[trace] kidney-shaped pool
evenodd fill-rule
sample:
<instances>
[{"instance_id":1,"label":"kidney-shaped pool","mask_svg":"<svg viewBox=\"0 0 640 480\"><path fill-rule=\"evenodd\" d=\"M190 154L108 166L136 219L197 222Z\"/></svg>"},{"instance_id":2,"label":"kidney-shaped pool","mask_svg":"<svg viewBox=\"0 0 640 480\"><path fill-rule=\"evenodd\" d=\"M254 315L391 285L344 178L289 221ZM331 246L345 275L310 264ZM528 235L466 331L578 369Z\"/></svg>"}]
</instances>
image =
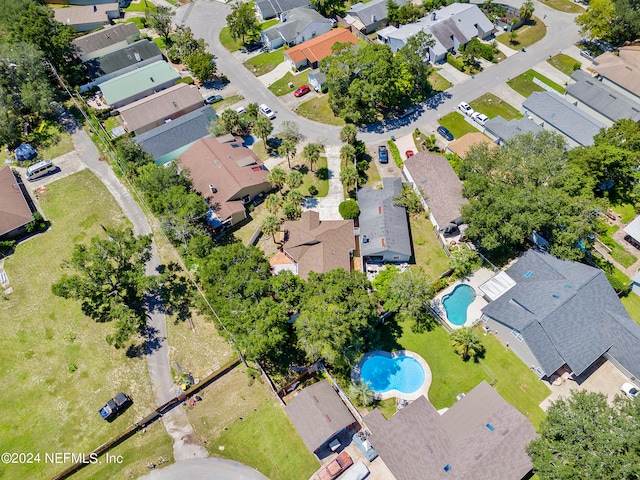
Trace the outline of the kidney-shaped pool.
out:
<instances>
[{"instance_id":1,"label":"kidney-shaped pool","mask_svg":"<svg viewBox=\"0 0 640 480\"><path fill-rule=\"evenodd\" d=\"M403 356L391 357L379 354L377 354L368 358L361 366L360 377L363 382L368 383L370 387L374 392L379 394L394 390L406 394L410 394L422 388L425 380L425 373L423 368L417 360L409 356Z\"/></svg>"}]
</instances>

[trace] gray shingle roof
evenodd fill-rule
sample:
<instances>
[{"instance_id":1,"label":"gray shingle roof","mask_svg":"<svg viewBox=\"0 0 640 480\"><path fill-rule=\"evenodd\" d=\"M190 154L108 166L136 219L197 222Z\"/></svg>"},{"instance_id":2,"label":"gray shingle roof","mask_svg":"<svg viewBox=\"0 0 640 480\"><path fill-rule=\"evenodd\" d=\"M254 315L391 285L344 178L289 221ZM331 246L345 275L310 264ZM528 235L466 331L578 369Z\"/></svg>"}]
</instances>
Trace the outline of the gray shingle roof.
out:
<instances>
[{"instance_id":1,"label":"gray shingle roof","mask_svg":"<svg viewBox=\"0 0 640 480\"><path fill-rule=\"evenodd\" d=\"M154 160L159 158L180 148L190 144L208 135L208 127L212 119L217 118L214 109L208 105L133 138L145 151L153 155Z\"/></svg>"},{"instance_id":2,"label":"gray shingle roof","mask_svg":"<svg viewBox=\"0 0 640 480\"><path fill-rule=\"evenodd\" d=\"M563 260L535 250L528 250L507 272L517 284L500 297L483 308L483 313L495 320L521 332L524 339L548 377L565 363L579 376L587 368L606 351L634 375L640 376L640 359L637 354L640 350L640 327L631 319L602 271L580 263Z\"/></svg>"},{"instance_id":3,"label":"gray shingle roof","mask_svg":"<svg viewBox=\"0 0 640 480\"><path fill-rule=\"evenodd\" d=\"M349 14L353 17L357 17L366 27L376 22L387 18L387 7L386 5L388 0L374 0L365 4L359 3L352 6L347 12ZM406 4L408 0L396 0L395 2L398 6L402 6Z\"/></svg>"},{"instance_id":4,"label":"gray shingle roof","mask_svg":"<svg viewBox=\"0 0 640 480\"><path fill-rule=\"evenodd\" d=\"M104 56L91 59L84 63L87 69L87 73L92 80L136 64L140 62L157 56L161 56L161 52L158 46L153 42L143 39Z\"/></svg>"},{"instance_id":5,"label":"gray shingle roof","mask_svg":"<svg viewBox=\"0 0 640 480\"><path fill-rule=\"evenodd\" d=\"M368 242L362 243L361 252L362 256L380 255L384 252L397 252L402 254L411 255L411 247L406 210L404 207L394 205L393 197L402 194L402 178L396 178L383 178L383 189L374 189L370 187L364 187L358 191L358 202L361 213L359 219L361 238L366 236Z\"/></svg>"},{"instance_id":6,"label":"gray shingle roof","mask_svg":"<svg viewBox=\"0 0 640 480\"><path fill-rule=\"evenodd\" d=\"M600 122L579 109L574 105L566 101L562 97L550 92L534 92L523 103L523 108L539 117L545 122L552 126L579 144L586 146L593 144L593 137L605 126Z\"/></svg>"},{"instance_id":7,"label":"gray shingle roof","mask_svg":"<svg viewBox=\"0 0 640 480\"><path fill-rule=\"evenodd\" d=\"M124 41L126 41L141 34L138 28L134 23L125 23L116 25L111 27L107 27L94 33L84 35L73 40L72 44L76 53L79 57L115 44Z\"/></svg>"},{"instance_id":8,"label":"gray shingle roof","mask_svg":"<svg viewBox=\"0 0 640 480\"><path fill-rule=\"evenodd\" d=\"M325 23L331 22L316 11L309 7L299 7L284 12L285 22L281 22L261 32L270 39L276 38L273 32L278 32L285 40L288 43L294 40L297 34L301 32L309 25L314 22Z\"/></svg>"},{"instance_id":9,"label":"gray shingle roof","mask_svg":"<svg viewBox=\"0 0 640 480\"><path fill-rule=\"evenodd\" d=\"M505 141L509 140L517 135L528 133L537 133L544 129L526 117L519 119L514 119L507 121L500 116L498 116L489 120L485 124L485 128L487 132Z\"/></svg>"},{"instance_id":10,"label":"gray shingle roof","mask_svg":"<svg viewBox=\"0 0 640 480\"><path fill-rule=\"evenodd\" d=\"M569 86L565 89L567 94L582 102L597 112L614 122L618 120L627 118L636 121L640 121L640 104L633 101L628 97L581 71L575 71L571 78L577 82Z\"/></svg>"},{"instance_id":11,"label":"gray shingle roof","mask_svg":"<svg viewBox=\"0 0 640 480\"><path fill-rule=\"evenodd\" d=\"M638 216L626 226L624 227L623 231L637 241L640 242L640 216Z\"/></svg>"},{"instance_id":12,"label":"gray shingle roof","mask_svg":"<svg viewBox=\"0 0 640 480\"><path fill-rule=\"evenodd\" d=\"M276 16L285 11L293 9L298 7L309 6L311 5L309 0L260 0L255 2L255 6L262 15L264 19L267 19Z\"/></svg>"}]
</instances>

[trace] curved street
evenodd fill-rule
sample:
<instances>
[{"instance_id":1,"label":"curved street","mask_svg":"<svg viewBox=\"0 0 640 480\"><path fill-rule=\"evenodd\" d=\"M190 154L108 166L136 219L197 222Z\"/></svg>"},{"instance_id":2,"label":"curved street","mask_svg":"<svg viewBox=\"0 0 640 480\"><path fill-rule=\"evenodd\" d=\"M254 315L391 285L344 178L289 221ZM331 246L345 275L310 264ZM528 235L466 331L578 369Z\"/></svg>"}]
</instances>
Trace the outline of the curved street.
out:
<instances>
[{"instance_id":1,"label":"curved street","mask_svg":"<svg viewBox=\"0 0 640 480\"><path fill-rule=\"evenodd\" d=\"M173 464L165 468L153 471L151 474L140 478L140 480L172 480L179 479L200 480L270 480L256 470L238 462L221 458L202 458L185 461L177 461Z\"/></svg>"}]
</instances>

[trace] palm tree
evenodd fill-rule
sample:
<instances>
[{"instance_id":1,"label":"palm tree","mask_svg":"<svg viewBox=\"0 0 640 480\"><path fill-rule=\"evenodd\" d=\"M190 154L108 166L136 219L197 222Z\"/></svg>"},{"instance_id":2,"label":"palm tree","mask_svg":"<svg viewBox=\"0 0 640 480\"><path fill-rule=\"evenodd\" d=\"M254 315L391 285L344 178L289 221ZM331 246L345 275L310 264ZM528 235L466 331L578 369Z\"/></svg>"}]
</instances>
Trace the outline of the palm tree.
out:
<instances>
[{"instance_id":1,"label":"palm tree","mask_svg":"<svg viewBox=\"0 0 640 480\"><path fill-rule=\"evenodd\" d=\"M351 145L355 145L357 138L357 129L355 125L351 124L347 124L340 130L340 140L344 143Z\"/></svg>"},{"instance_id":2,"label":"palm tree","mask_svg":"<svg viewBox=\"0 0 640 480\"><path fill-rule=\"evenodd\" d=\"M303 148L302 153L303 158L309 161L310 165L310 170L313 171L313 166L319 159L321 148L320 144L314 143L309 143Z\"/></svg>"},{"instance_id":3,"label":"palm tree","mask_svg":"<svg viewBox=\"0 0 640 480\"><path fill-rule=\"evenodd\" d=\"M343 146L342 146L340 150L340 157L342 161L346 164L347 163L351 163L355 159L356 151L352 144L347 144Z\"/></svg>"},{"instance_id":4,"label":"palm tree","mask_svg":"<svg viewBox=\"0 0 640 480\"><path fill-rule=\"evenodd\" d=\"M291 189L287 194L286 200L287 202L292 204L296 207L300 206L304 197L304 196L301 191L296 189Z\"/></svg>"},{"instance_id":5,"label":"palm tree","mask_svg":"<svg viewBox=\"0 0 640 480\"><path fill-rule=\"evenodd\" d=\"M450 336L450 342L456 353L466 360L469 358L475 358L484 352L484 347L481 343L477 333L469 327L464 327L452 332Z\"/></svg>"},{"instance_id":6,"label":"palm tree","mask_svg":"<svg viewBox=\"0 0 640 480\"><path fill-rule=\"evenodd\" d=\"M265 204L267 211L273 215L277 213L281 205L281 200L277 195L273 194L269 194L265 199Z\"/></svg>"},{"instance_id":7,"label":"palm tree","mask_svg":"<svg viewBox=\"0 0 640 480\"><path fill-rule=\"evenodd\" d=\"M511 39L509 40L512 45L514 45L518 43L517 41L518 35L517 31L512 29L509 38Z\"/></svg>"},{"instance_id":8,"label":"palm tree","mask_svg":"<svg viewBox=\"0 0 640 480\"><path fill-rule=\"evenodd\" d=\"M286 184L287 176L284 170L278 167L274 167L268 175L268 181L275 187L279 190Z\"/></svg>"},{"instance_id":9,"label":"palm tree","mask_svg":"<svg viewBox=\"0 0 640 480\"><path fill-rule=\"evenodd\" d=\"M349 386L349 393L352 398L358 399L361 404L366 407L372 404L375 398L374 392L370 387L370 383L359 380Z\"/></svg>"},{"instance_id":10,"label":"palm tree","mask_svg":"<svg viewBox=\"0 0 640 480\"><path fill-rule=\"evenodd\" d=\"M341 168L340 176L340 180L348 191L352 188L349 187L355 186L358 178L358 174L356 169L353 165L349 164Z\"/></svg>"},{"instance_id":11,"label":"palm tree","mask_svg":"<svg viewBox=\"0 0 640 480\"><path fill-rule=\"evenodd\" d=\"M253 127L253 132L259 137L263 140L264 146L267 150L267 142L268 136L273 132L273 126L271 120L264 116L260 115L254 122Z\"/></svg>"},{"instance_id":12,"label":"palm tree","mask_svg":"<svg viewBox=\"0 0 640 480\"><path fill-rule=\"evenodd\" d=\"M288 163L289 169L291 169L290 159L296 154L296 147L295 143L290 140L283 140L281 144L278 149L278 153L282 156L286 156Z\"/></svg>"},{"instance_id":13,"label":"palm tree","mask_svg":"<svg viewBox=\"0 0 640 480\"><path fill-rule=\"evenodd\" d=\"M231 110L224 110L220 116L219 121L223 128L227 133L231 133L235 135L239 129L240 125L240 118L239 114L235 111Z\"/></svg>"},{"instance_id":14,"label":"palm tree","mask_svg":"<svg viewBox=\"0 0 640 480\"><path fill-rule=\"evenodd\" d=\"M534 11L534 5L532 1L528 0L524 2L519 11L519 15L521 19L527 21L531 19L533 15Z\"/></svg>"},{"instance_id":15,"label":"palm tree","mask_svg":"<svg viewBox=\"0 0 640 480\"><path fill-rule=\"evenodd\" d=\"M273 215L268 215L265 219L263 224L261 228L263 235L271 236L275 244L275 235L279 230L280 223L277 217Z\"/></svg>"},{"instance_id":16,"label":"palm tree","mask_svg":"<svg viewBox=\"0 0 640 480\"><path fill-rule=\"evenodd\" d=\"M301 186L303 182L303 176L301 172L297 170L291 170L288 175L286 183L290 189L295 189Z\"/></svg>"}]
</instances>

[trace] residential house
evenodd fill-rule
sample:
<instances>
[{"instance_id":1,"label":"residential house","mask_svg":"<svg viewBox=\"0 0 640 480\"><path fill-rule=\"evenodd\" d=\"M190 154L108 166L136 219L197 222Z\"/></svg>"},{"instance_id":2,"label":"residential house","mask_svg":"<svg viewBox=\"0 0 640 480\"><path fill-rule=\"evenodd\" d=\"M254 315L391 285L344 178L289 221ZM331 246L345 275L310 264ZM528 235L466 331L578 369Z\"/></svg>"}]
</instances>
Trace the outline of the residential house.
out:
<instances>
[{"instance_id":1,"label":"residential house","mask_svg":"<svg viewBox=\"0 0 640 480\"><path fill-rule=\"evenodd\" d=\"M164 61L159 61L152 64L146 65L135 70L107 81L101 84L101 89L104 102L114 108L118 108L174 85L180 76L176 69Z\"/></svg>"},{"instance_id":2,"label":"residential house","mask_svg":"<svg viewBox=\"0 0 640 480\"><path fill-rule=\"evenodd\" d=\"M544 129L527 117L523 117L520 119L513 119L506 121L502 116L498 116L486 121L484 126L485 130L484 133L490 137L494 142L501 146L502 146L509 140L518 135L529 133L536 134Z\"/></svg>"},{"instance_id":3,"label":"residential house","mask_svg":"<svg viewBox=\"0 0 640 480\"><path fill-rule=\"evenodd\" d=\"M345 21L354 28L365 34L372 33L381 27L387 25L387 0L373 0L367 3L362 3L358 2L350 7L345 17ZM406 4L408 0L399 0L395 2L398 6L402 6Z\"/></svg>"},{"instance_id":4,"label":"residential house","mask_svg":"<svg viewBox=\"0 0 640 480\"><path fill-rule=\"evenodd\" d=\"M263 43L272 49L278 48L285 44L289 46L297 45L330 31L332 22L310 7L298 7L280 14L281 21L277 24L262 31L261 36Z\"/></svg>"},{"instance_id":5,"label":"residential house","mask_svg":"<svg viewBox=\"0 0 640 480\"><path fill-rule=\"evenodd\" d=\"M625 240L634 245L638 248L640 248L640 216L637 216L636 218L623 228L623 230L626 235Z\"/></svg>"},{"instance_id":6,"label":"residential house","mask_svg":"<svg viewBox=\"0 0 640 480\"><path fill-rule=\"evenodd\" d=\"M524 114L547 130L554 131L563 135L569 147L588 146L593 144L593 138L605 125L554 93L546 92L533 92L525 101L522 106Z\"/></svg>"},{"instance_id":7,"label":"residential house","mask_svg":"<svg viewBox=\"0 0 640 480\"><path fill-rule=\"evenodd\" d=\"M622 93L635 101L640 101L640 82L637 81L640 76L640 46L628 46L620 48L617 55L607 52L595 58L593 62L593 67L602 83Z\"/></svg>"},{"instance_id":8,"label":"residential house","mask_svg":"<svg viewBox=\"0 0 640 480\"><path fill-rule=\"evenodd\" d=\"M460 399L441 415L423 395L397 412L387 420L377 408L364 417L364 422L372 434L368 439L396 480L519 480L528 476L532 468L532 463L525 447L537 437L534 427L525 416L507 402L486 381L482 381L479 385Z\"/></svg>"},{"instance_id":9,"label":"residential house","mask_svg":"<svg viewBox=\"0 0 640 480\"><path fill-rule=\"evenodd\" d=\"M333 45L337 43L350 43L357 45L358 41L348 29L337 28L304 43L285 50L284 55L285 60L290 62L292 68L297 69L307 66L314 69L318 67L321 60L331 55Z\"/></svg>"},{"instance_id":10,"label":"residential house","mask_svg":"<svg viewBox=\"0 0 640 480\"><path fill-rule=\"evenodd\" d=\"M8 240L26 233L25 226L33 220L32 213L22 188L15 176L12 170L8 165L0 170L0 240Z\"/></svg>"},{"instance_id":11,"label":"residential house","mask_svg":"<svg viewBox=\"0 0 640 480\"><path fill-rule=\"evenodd\" d=\"M73 26L78 32L87 32L111 23L111 21L120 17L120 11L118 2L101 4L60 8L54 9L54 16L55 20L66 25Z\"/></svg>"},{"instance_id":12,"label":"residential house","mask_svg":"<svg viewBox=\"0 0 640 480\"><path fill-rule=\"evenodd\" d=\"M178 161L180 168L187 168L195 189L207 200L211 208L209 222L214 228L234 225L247 218L245 206L258 194L270 191L272 187L268 180L268 171L253 151L242 145L242 140L231 135L226 135L221 137L208 137L200 139L181 155Z\"/></svg>"},{"instance_id":13,"label":"residential house","mask_svg":"<svg viewBox=\"0 0 640 480\"><path fill-rule=\"evenodd\" d=\"M133 23L125 23L106 27L102 30L84 35L73 40L72 45L76 55L83 63L91 59L103 56L118 50L139 39L140 32L137 26Z\"/></svg>"},{"instance_id":14,"label":"residential house","mask_svg":"<svg viewBox=\"0 0 640 480\"><path fill-rule=\"evenodd\" d=\"M419 152L404 162L403 173L420 198L425 210L429 212L431 222L444 236L459 232L459 226L463 223L461 208L468 202L462 195L462 183L445 156Z\"/></svg>"},{"instance_id":15,"label":"residential house","mask_svg":"<svg viewBox=\"0 0 640 480\"><path fill-rule=\"evenodd\" d=\"M284 222L280 229L284 236L281 249L270 261L274 275L283 270L288 270L306 280L310 272L324 273L334 269L341 268L347 271L351 271L351 257L356 247L355 241L353 220L330 220L320 221L318 212L309 210L302 213L300 220Z\"/></svg>"},{"instance_id":16,"label":"residential house","mask_svg":"<svg viewBox=\"0 0 640 480\"><path fill-rule=\"evenodd\" d=\"M326 85L326 75L320 72L310 72L308 75L308 80L310 85L316 92L320 92Z\"/></svg>"},{"instance_id":17,"label":"residential house","mask_svg":"<svg viewBox=\"0 0 640 480\"><path fill-rule=\"evenodd\" d=\"M162 60L162 54L158 46L154 42L144 39L128 45L124 46L118 50L89 60L84 63L88 76L93 80L80 88L81 92L88 90L122 74L127 73L143 66Z\"/></svg>"},{"instance_id":18,"label":"residential house","mask_svg":"<svg viewBox=\"0 0 640 480\"><path fill-rule=\"evenodd\" d=\"M409 39L421 31L432 35L435 44L428 51L428 58L424 59L433 63L445 61L447 52L457 51L461 45L465 45L474 38L486 39L494 32L494 25L476 5L467 3L454 3L430 13L425 17L411 24L403 25L398 28L391 26L378 32L379 41L389 45L395 53L405 45Z\"/></svg>"},{"instance_id":19,"label":"residential house","mask_svg":"<svg viewBox=\"0 0 640 480\"><path fill-rule=\"evenodd\" d=\"M615 122L622 119L629 119L640 122L640 99L635 101L608 85L594 78L579 69L571 77L576 82L566 87L565 99L609 128Z\"/></svg>"},{"instance_id":20,"label":"residential house","mask_svg":"<svg viewBox=\"0 0 640 480\"><path fill-rule=\"evenodd\" d=\"M402 191L402 181L400 177L392 178L388 177L383 179L383 189L375 189L367 186L359 190L357 195L360 211L359 222L360 230L361 256L368 262L408 262L412 253L407 215L405 207L394 204L394 197L401 195Z\"/></svg>"},{"instance_id":21,"label":"residential house","mask_svg":"<svg viewBox=\"0 0 640 480\"><path fill-rule=\"evenodd\" d=\"M348 428L358 424L352 414L340 397L326 379L300 390L285 407L285 411L307 448L316 455L327 449L328 444Z\"/></svg>"},{"instance_id":22,"label":"residential house","mask_svg":"<svg viewBox=\"0 0 640 480\"><path fill-rule=\"evenodd\" d=\"M217 116L212 106L208 105L199 108L176 119L134 137L134 141L145 151L152 155L155 162L160 165L176 159L198 140L209 135L208 128L211 123Z\"/></svg>"},{"instance_id":23,"label":"residential house","mask_svg":"<svg viewBox=\"0 0 640 480\"><path fill-rule=\"evenodd\" d=\"M301 7L310 7L311 5L310 0L259 0L255 2L255 8L258 15L263 21L280 15L281 13Z\"/></svg>"},{"instance_id":24,"label":"residential house","mask_svg":"<svg viewBox=\"0 0 640 480\"><path fill-rule=\"evenodd\" d=\"M194 85L178 84L129 104L119 109L124 128L129 132L135 132L136 135L141 134L161 125L167 123L199 108L204 105L204 100L198 88Z\"/></svg>"},{"instance_id":25,"label":"residential house","mask_svg":"<svg viewBox=\"0 0 640 480\"><path fill-rule=\"evenodd\" d=\"M479 288L490 303L482 309L482 321L493 331L535 372L541 377L552 377L556 372L569 370L577 377L602 358L608 360L625 375L631 379L640 378L640 326L632 320L602 270L580 263L560 259L542 251L530 249L502 274L500 282L490 280Z\"/></svg>"},{"instance_id":26,"label":"residential house","mask_svg":"<svg viewBox=\"0 0 640 480\"><path fill-rule=\"evenodd\" d=\"M486 144L489 149L497 148L496 143L492 142L487 136L479 132L472 132L466 134L459 138L451 142L447 145L446 150L449 153L454 153L461 158L465 158L469 150L476 145Z\"/></svg>"}]
</instances>

